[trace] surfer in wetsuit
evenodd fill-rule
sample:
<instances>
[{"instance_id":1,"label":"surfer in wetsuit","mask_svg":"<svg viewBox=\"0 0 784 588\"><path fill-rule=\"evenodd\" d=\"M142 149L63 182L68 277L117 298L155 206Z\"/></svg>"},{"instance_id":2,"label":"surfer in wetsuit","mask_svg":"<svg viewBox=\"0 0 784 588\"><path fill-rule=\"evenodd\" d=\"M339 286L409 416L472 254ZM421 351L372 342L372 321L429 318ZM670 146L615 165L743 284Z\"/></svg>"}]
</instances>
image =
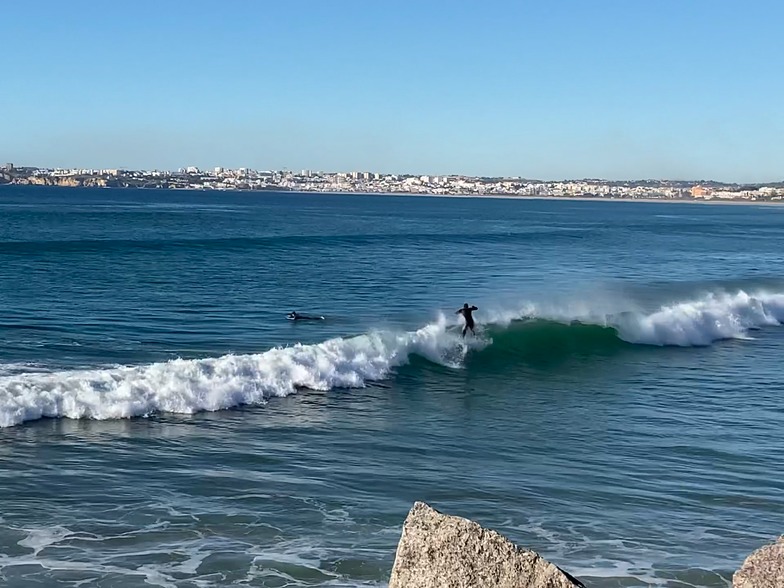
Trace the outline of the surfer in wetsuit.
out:
<instances>
[{"instance_id":1,"label":"surfer in wetsuit","mask_svg":"<svg viewBox=\"0 0 784 588\"><path fill-rule=\"evenodd\" d=\"M304 315L299 313L295 311L293 311L286 315L288 319L293 320L325 320L323 316L316 316Z\"/></svg>"},{"instance_id":2,"label":"surfer in wetsuit","mask_svg":"<svg viewBox=\"0 0 784 588\"><path fill-rule=\"evenodd\" d=\"M463 304L465 305L454 314L462 314L465 321L465 325L462 331L462 335L464 338L468 329L471 329L473 335L475 334L474 327L474 322L472 312L479 309L475 306L469 306L467 302Z\"/></svg>"}]
</instances>

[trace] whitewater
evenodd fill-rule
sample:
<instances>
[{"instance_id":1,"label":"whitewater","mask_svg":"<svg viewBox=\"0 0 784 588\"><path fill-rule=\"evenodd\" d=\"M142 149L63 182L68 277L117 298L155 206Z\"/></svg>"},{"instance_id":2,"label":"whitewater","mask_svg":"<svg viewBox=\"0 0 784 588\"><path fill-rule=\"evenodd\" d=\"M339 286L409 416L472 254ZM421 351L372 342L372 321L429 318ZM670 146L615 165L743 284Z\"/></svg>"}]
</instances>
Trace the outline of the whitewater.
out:
<instances>
[{"instance_id":1,"label":"whitewater","mask_svg":"<svg viewBox=\"0 0 784 588\"><path fill-rule=\"evenodd\" d=\"M738 290L734 292L710 292L698 298L665 305L654 311L599 312L586 302L558 305L526 302L515 309L488 309L484 312L483 329L477 337L460 338L457 321L439 314L436 320L417 330L408 332L374 331L352 337L338 337L313 345L298 344L274 348L262 353L199 359L179 359L146 365L60 371L32 371L8 365L0 370L0 380L0 427L8 427L43 418L96 419L100 420L150 416L161 413L191 414L203 411L216 411L247 405L261 405L276 397L284 397L301 390L325 391L360 387L390 377L394 369L407 364L413 355L455 370L465 367L467 357L493 346L493 335L515 328L523 330L532 322L563 326L589 325L611 330L621 343L651 346L705 346L720 340L748 338L751 330L784 324L784 292ZM536 337L530 337L524 344L537 345Z\"/></svg>"}]
</instances>

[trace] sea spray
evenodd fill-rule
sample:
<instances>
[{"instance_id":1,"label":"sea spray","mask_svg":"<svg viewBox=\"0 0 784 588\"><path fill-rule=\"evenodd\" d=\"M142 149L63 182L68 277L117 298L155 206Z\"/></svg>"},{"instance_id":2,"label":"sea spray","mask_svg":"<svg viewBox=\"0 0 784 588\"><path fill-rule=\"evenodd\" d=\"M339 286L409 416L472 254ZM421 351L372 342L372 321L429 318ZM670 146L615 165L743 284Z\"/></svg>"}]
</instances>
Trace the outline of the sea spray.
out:
<instances>
[{"instance_id":1,"label":"sea spray","mask_svg":"<svg viewBox=\"0 0 784 588\"><path fill-rule=\"evenodd\" d=\"M587 302L583 301L572 301L553 303L541 303L527 302L513 309L491 309L485 313L485 319L491 324L504 327L522 319L546 320L563 324L577 323L607 327L615 330L620 339L629 343L662 346L704 346L720 340L748 338L748 331L765 326L774 326L784 323L784 293L761 291L750 293L739 289L735 292L710 292L698 298L663 305L653 310L612 310L606 301ZM623 306L623 302L617 302L616 306Z\"/></svg>"},{"instance_id":2,"label":"sea spray","mask_svg":"<svg viewBox=\"0 0 784 588\"><path fill-rule=\"evenodd\" d=\"M664 306L655 312L646 315L638 313L616 317L614 324L623 340L633 343L655 345L704 346L718 340L748 337L748 331L765 326L780 325L784 320L784 294L770 293L758 293L751 295L743 291L735 293L711 293L698 300Z\"/></svg>"}]
</instances>

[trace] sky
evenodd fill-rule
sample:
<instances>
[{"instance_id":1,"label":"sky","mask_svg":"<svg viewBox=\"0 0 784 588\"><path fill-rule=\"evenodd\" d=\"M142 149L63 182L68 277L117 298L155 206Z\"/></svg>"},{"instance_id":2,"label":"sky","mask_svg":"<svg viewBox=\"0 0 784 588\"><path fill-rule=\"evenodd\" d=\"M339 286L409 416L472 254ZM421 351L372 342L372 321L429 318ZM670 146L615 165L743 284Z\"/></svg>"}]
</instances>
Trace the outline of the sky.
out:
<instances>
[{"instance_id":1,"label":"sky","mask_svg":"<svg viewBox=\"0 0 784 588\"><path fill-rule=\"evenodd\" d=\"M761 0L448 0L135 0L129 3L92 0L8 0L0 11L0 162L47 167L176 169L184 166L492 176L513 176L547 180L588 178L714 180L734 182L782 181L784 170L784 2Z\"/></svg>"}]
</instances>

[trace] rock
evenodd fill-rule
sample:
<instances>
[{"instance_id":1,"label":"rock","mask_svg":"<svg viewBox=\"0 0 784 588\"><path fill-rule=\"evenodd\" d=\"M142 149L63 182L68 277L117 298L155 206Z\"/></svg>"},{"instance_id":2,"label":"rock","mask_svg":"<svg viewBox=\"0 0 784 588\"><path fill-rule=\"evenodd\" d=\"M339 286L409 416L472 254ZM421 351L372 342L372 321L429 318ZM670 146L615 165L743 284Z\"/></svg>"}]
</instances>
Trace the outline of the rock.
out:
<instances>
[{"instance_id":1,"label":"rock","mask_svg":"<svg viewBox=\"0 0 784 588\"><path fill-rule=\"evenodd\" d=\"M773 544L765 546L753 552L743 563L741 567L733 576L733 588L784 588L784 534Z\"/></svg>"},{"instance_id":2,"label":"rock","mask_svg":"<svg viewBox=\"0 0 784 588\"><path fill-rule=\"evenodd\" d=\"M479 524L466 519L442 514L422 502L416 502L405 521L388 588L584 588L580 582L534 552L518 547L495 531L482 528Z\"/></svg>"}]
</instances>

